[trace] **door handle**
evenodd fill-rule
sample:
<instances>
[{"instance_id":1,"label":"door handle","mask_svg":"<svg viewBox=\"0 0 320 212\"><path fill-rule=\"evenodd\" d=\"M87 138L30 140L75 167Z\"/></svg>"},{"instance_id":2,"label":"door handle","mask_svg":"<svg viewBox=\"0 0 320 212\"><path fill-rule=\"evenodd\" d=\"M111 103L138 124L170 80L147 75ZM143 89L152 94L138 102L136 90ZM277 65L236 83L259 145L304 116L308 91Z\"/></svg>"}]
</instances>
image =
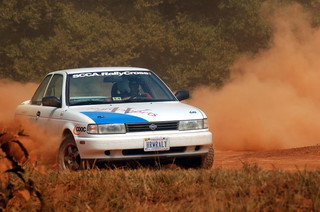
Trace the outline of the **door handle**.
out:
<instances>
[{"instance_id":1,"label":"door handle","mask_svg":"<svg viewBox=\"0 0 320 212\"><path fill-rule=\"evenodd\" d=\"M37 118L38 117L42 114L41 113L39 110L36 114Z\"/></svg>"}]
</instances>

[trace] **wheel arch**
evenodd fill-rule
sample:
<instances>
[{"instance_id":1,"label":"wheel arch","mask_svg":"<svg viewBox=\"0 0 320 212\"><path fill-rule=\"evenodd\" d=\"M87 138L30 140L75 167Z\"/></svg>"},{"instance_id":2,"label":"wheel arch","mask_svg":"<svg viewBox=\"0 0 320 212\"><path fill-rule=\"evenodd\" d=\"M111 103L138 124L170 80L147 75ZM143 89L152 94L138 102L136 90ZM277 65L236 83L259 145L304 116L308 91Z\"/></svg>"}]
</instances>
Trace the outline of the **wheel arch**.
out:
<instances>
[{"instance_id":1,"label":"wheel arch","mask_svg":"<svg viewBox=\"0 0 320 212\"><path fill-rule=\"evenodd\" d=\"M63 139L67 137L72 136L73 138L73 134L71 130L67 128L65 129L64 130L62 134L62 137Z\"/></svg>"}]
</instances>

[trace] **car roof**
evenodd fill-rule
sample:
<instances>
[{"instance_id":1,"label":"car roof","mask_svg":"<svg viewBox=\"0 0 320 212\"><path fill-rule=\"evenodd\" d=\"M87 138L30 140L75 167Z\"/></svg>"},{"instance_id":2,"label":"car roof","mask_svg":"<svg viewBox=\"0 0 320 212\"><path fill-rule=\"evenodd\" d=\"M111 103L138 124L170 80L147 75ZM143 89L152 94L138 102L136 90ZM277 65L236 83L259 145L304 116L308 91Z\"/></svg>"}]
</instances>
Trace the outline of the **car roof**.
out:
<instances>
[{"instance_id":1,"label":"car roof","mask_svg":"<svg viewBox=\"0 0 320 212\"><path fill-rule=\"evenodd\" d=\"M91 68L84 68L68 69L56 71L50 72L49 74L61 73L61 72L69 74L83 73L90 72L100 72L117 71L151 71L149 70L144 68L132 67L93 67Z\"/></svg>"}]
</instances>

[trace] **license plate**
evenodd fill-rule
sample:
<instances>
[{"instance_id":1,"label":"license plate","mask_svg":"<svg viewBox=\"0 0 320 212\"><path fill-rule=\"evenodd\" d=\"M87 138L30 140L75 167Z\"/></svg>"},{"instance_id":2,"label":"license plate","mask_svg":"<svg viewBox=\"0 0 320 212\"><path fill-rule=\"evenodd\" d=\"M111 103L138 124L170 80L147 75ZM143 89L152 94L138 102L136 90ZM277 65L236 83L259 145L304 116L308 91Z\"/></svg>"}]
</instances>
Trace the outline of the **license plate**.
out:
<instances>
[{"instance_id":1,"label":"license plate","mask_svg":"<svg viewBox=\"0 0 320 212\"><path fill-rule=\"evenodd\" d=\"M144 141L144 151L165 151L170 149L169 139L164 137L159 137L155 138L145 138Z\"/></svg>"}]
</instances>

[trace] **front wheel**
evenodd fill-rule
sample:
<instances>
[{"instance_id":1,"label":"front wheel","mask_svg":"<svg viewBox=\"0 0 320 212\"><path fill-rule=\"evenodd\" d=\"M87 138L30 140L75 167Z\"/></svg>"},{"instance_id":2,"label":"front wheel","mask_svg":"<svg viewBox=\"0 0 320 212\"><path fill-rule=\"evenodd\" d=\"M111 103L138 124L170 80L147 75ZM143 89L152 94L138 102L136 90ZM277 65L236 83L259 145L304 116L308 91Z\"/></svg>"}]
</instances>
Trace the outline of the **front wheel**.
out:
<instances>
[{"instance_id":1,"label":"front wheel","mask_svg":"<svg viewBox=\"0 0 320 212\"><path fill-rule=\"evenodd\" d=\"M73 171L85 169L88 167L87 161L82 159L81 158L76 144L72 136L67 136L69 137L64 138L59 148L58 155L58 160L59 168L62 170L69 170Z\"/></svg>"},{"instance_id":2,"label":"front wheel","mask_svg":"<svg viewBox=\"0 0 320 212\"><path fill-rule=\"evenodd\" d=\"M214 152L213 145L211 145L209 149L208 154L207 154L203 157L201 159L201 165L200 167L204 169L208 169L212 168L214 160Z\"/></svg>"},{"instance_id":3,"label":"front wheel","mask_svg":"<svg viewBox=\"0 0 320 212\"><path fill-rule=\"evenodd\" d=\"M177 165L178 165L184 168L196 168L207 169L211 169L213 165L214 161L214 152L213 145L211 145L207 154L201 157L197 157L185 158L177 159Z\"/></svg>"}]
</instances>

